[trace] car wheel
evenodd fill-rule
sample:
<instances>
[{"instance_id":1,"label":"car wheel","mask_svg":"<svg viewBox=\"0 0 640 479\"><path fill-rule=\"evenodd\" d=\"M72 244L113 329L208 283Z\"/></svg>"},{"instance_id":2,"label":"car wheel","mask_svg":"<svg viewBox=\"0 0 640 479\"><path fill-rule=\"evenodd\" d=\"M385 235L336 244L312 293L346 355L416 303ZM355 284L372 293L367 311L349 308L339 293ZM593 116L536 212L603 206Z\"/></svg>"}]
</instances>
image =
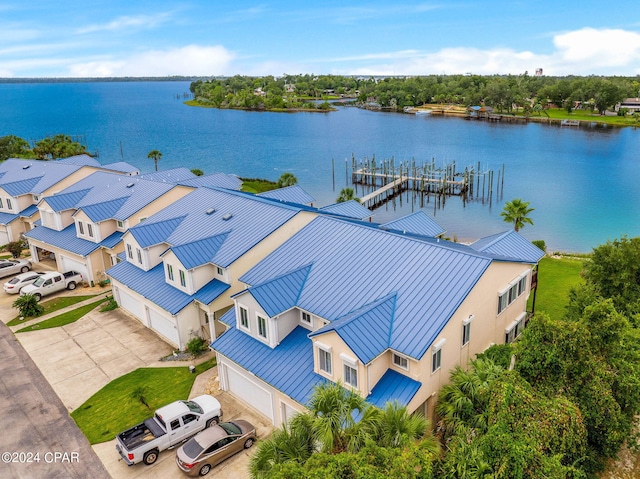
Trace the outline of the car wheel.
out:
<instances>
[{"instance_id":1,"label":"car wheel","mask_svg":"<svg viewBox=\"0 0 640 479\"><path fill-rule=\"evenodd\" d=\"M200 468L199 473L200 476L204 476L208 474L210 472L211 468L212 467L208 464L206 464Z\"/></svg>"},{"instance_id":2,"label":"car wheel","mask_svg":"<svg viewBox=\"0 0 640 479\"><path fill-rule=\"evenodd\" d=\"M219 419L218 417L214 417L214 418L208 420L206 424L206 428L208 428L219 423Z\"/></svg>"},{"instance_id":3,"label":"car wheel","mask_svg":"<svg viewBox=\"0 0 640 479\"><path fill-rule=\"evenodd\" d=\"M74 282L70 282L67 287L68 290L74 290L76 287L76 283Z\"/></svg>"},{"instance_id":4,"label":"car wheel","mask_svg":"<svg viewBox=\"0 0 640 479\"><path fill-rule=\"evenodd\" d=\"M34 296L37 302L39 302L41 299L41 294L37 293L35 293Z\"/></svg>"},{"instance_id":5,"label":"car wheel","mask_svg":"<svg viewBox=\"0 0 640 479\"><path fill-rule=\"evenodd\" d=\"M249 438L245 441L244 446L244 448L247 449L251 448L254 443L254 439L253 438Z\"/></svg>"},{"instance_id":6,"label":"car wheel","mask_svg":"<svg viewBox=\"0 0 640 479\"><path fill-rule=\"evenodd\" d=\"M143 459L144 464L149 465L155 463L158 457L158 450L154 449L150 451L148 451L144 454Z\"/></svg>"},{"instance_id":7,"label":"car wheel","mask_svg":"<svg viewBox=\"0 0 640 479\"><path fill-rule=\"evenodd\" d=\"M25 273L29 271L29 267L25 266L24 266L21 268L21 272L24 273Z\"/></svg>"}]
</instances>

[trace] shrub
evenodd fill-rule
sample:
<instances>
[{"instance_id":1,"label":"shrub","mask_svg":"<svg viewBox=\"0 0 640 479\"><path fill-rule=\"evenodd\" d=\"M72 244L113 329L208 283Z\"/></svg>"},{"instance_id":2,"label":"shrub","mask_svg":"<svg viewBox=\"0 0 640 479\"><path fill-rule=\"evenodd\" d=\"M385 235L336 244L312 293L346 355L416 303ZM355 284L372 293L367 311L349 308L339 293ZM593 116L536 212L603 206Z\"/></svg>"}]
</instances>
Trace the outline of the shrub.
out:
<instances>
[{"instance_id":1,"label":"shrub","mask_svg":"<svg viewBox=\"0 0 640 479\"><path fill-rule=\"evenodd\" d=\"M39 304L37 299L34 295L30 294L26 294L23 296L21 296L14 301L12 305L18 309L21 317L33 317L38 316L44 312L44 307Z\"/></svg>"},{"instance_id":2,"label":"shrub","mask_svg":"<svg viewBox=\"0 0 640 479\"><path fill-rule=\"evenodd\" d=\"M187 344L187 349L190 354L194 356L198 356L199 355L208 349L208 345L206 341L202 338L196 336L190 340Z\"/></svg>"},{"instance_id":3,"label":"shrub","mask_svg":"<svg viewBox=\"0 0 640 479\"><path fill-rule=\"evenodd\" d=\"M546 244L544 240L535 240L531 242L537 247L546 253Z\"/></svg>"},{"instance_id":4,"label":"shrub","mask_svg":"<svg viewBox=\"0 0 640 479\"><path fill-rule=\"evenodd\" d=\"M100 312L104 312L113 310L119 307L118 303L115 300L112 296L108 297L107 296L107 300L104 304L100 309Z\"/></svg>"},{"instance_id":5,"label":"shrub","mask_svg":"<svg viewBox=\"0 0 640 479\"><path fill-rule=\"evenodd\" d=\"M6 245L6 249L12 254L13 258L18 258L21 254L23 249L23 245L21 241L14 241L16 242L11 242Z\"/></svg>"}]
</instances>

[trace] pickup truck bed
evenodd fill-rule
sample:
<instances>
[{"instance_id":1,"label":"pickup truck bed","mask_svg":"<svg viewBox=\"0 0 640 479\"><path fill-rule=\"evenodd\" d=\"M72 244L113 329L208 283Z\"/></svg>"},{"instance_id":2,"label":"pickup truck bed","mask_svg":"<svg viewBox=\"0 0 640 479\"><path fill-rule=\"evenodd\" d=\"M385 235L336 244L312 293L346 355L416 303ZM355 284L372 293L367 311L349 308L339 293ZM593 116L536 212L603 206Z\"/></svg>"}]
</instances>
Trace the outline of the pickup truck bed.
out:
<instances>
[{"instance_id":1,"label":"pickup truck bed","mask_svg":"<svg viewBox=\"0 0 640 479\"><path fill-rule=\"evenodd\" d=\"M118 436L126 448L130 450L138 447L142 444L150 441L167 433L157 424L154 418L148 418L142 423L118 435Z\"/></svg>"}]
</instances>

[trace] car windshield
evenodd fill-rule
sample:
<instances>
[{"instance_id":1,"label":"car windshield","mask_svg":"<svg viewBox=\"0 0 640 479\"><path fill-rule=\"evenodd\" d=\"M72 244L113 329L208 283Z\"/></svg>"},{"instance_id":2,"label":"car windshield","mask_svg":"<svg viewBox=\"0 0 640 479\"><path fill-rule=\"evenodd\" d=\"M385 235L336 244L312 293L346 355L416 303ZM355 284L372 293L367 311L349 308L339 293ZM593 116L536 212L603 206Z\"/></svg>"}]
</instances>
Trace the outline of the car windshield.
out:
<instances>
[{"instance_id":1,"label":"car windshield","mask_svg":"<svg viewBox=\"0 0 640 479\"><path fill-rule=\"evenodd\" d=\"M182 401L190 410L191 411L199 414L203 414L204 411L202 409L198 404L192 401Z\"/></svg>"},{"instance_id":2,"label":"car windshield","mask_svg":"<svg viewBox=\"0 0 640 479\"><path fill-rule=\"evenodd\" d=\"M184 444L183 448L183 452L190 458L194 459L203 451L203 447L199 444L195 438L192 438Z\"/></svg>"},{"instance_id":3,"label":"car windshield","mask_svg":"<svg viewBox=\"0 0 640 479\"><path fill-rule=\"evenodd\" d=\"M36 279L33 284L37 287L42 286L43 282L44 284L45 279L44 277L40 277Z\"/></svg>"},{"instance_id":4,"label":"car windshield","mask_svg":"<svg viewBox=\"0 0 640 479\"><path fill-rule=\"evenodd\" d=\"M242 433L240 428L235 424L230 422L226 422L225 423L221 423L218 425L226 431L228 435L239 435Z\"/></svg>"}]
</instances>

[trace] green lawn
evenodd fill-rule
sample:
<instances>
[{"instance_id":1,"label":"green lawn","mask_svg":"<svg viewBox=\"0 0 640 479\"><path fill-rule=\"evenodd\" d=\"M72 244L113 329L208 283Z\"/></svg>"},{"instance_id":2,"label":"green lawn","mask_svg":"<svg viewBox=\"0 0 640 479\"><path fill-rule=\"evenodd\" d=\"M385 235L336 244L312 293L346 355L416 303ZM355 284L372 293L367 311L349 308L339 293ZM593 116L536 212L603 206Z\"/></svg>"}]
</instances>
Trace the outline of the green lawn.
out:
<instances>
[{"instance_id":1,"label":"green lawn","mask_svg":"<svg viewBox=\"0 0 640 479\"><path fill-rule=\"evenodd\" d=\"M51 313L94 297L98 295L87 295L83 296L78 296L60 297L41 303L41 304L45 309L41 316ZM29 317L22 321L17 316L6 324L9 326L16 326L36 318L34 317Z\"/></svg>"},{"instance_id":2,"label":"green lawn","mask_svg":"<svg viewBox=\"0 0 640 479\"><path fill-rule=\"evenodd\" d=\"M21 329L17 331L18 333L23 332L39 330L63 326L72 323L76 321L92 310L97 306L109 300L103 297L103 299L96 301L78 308L45 320L27 327Z\"/></svg>"},{"instance_id":3,"label":"green lawn","mask_svg":"<svg viewBox=\"0 0 640 479\"><path fill-rule=\"evenodd\" d=\"M538 283L538 288L536 296L535 312L544 312L553 318L561 318L564 314L565 308L568 302L568 294L570 289L582 282L580 275L583 265L583 260L565 257L557 258L545 257L539 262ZM531 295L530 302L534 296Z\"/></svg>"},{"instance_id":4,"label":"green lawn","mask_svg":"<svg viewBox=\"0 0 640 479\"><path fill-rule=\"evenodd\" d=\"M242 190L243 191L256 194L272 190L277 188L276 182L264 179L254 178L240 178L243 181Z\"/></svg>"},{"instance_id":5,"label":"green lawn","mask_svg":"<svg viewBox=\"0 0 640 479\"><path fill-rule=\"evenodd\" d=\"M640 126L640 122L636 118L629 116L624 117L618 116L599 115L598 113L592 113L586 110L574 110L570 113L561 108L551 108L546 110L548 117L543 113L539 115L536 113L530 115L531 119L540 118L544 119L547 118L562 120L566 119L573 120L577 120L602 123L617 126ZM521 110L515 115L520 116L524 116Z\"/></svg>"},{"instance_id":6,"label":"green lawn","mask_svg":"<svg viewBox=\"0 0 640 479\"><path fill-rule=\"evenodd\" d=\"M187 399L197 375L215 365L215 357L196 367L196 373L190 373L188 367L150 368L140 368L111 382L71 413L71 416L90 442L94 444L111 440L119 433L141 422L145 419L152 416L156 409L179 399ZM144 406L137 398L132 397L133 391L140 387L144 387L145 397L149 407Z\"/></svg>"}]
</instances>

